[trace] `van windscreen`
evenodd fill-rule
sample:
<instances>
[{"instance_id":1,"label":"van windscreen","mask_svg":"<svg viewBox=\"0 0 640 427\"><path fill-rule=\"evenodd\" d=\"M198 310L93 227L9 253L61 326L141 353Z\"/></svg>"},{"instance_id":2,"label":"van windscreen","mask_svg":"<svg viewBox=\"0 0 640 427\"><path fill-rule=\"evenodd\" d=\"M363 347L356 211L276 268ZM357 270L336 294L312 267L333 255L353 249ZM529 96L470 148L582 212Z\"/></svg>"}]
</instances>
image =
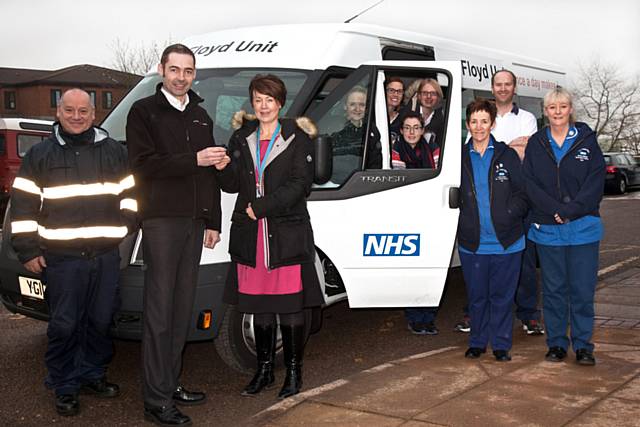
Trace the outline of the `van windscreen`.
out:
<instances>
[{"instance_id":1,"label":"van windscreen","mask_svg":"<svg viewBox=\"0 0 640 427\"><path fill-rule=\"evenodd\" d=\"M285 115L308 77L309 72L302 70L274 69L204 69L197 71L197 76L191 89L205 100L201 105L205 108L214 122L214 137L217 144L226 145L233 131L231 127L231 119L234 113L242 109L248 112L253 112L250 104L248 89L251 79L257 74L271 73L281 78L285 84L287 91L287 100L280 115ZM154 74L146 77L122 100L104 121L101 126L108 131L111 137L120 141L126 141L125 127L127 115L133 103L137 100L155 94L156 86L161 83L161 76Z\"/></svg>"}]
</instances>

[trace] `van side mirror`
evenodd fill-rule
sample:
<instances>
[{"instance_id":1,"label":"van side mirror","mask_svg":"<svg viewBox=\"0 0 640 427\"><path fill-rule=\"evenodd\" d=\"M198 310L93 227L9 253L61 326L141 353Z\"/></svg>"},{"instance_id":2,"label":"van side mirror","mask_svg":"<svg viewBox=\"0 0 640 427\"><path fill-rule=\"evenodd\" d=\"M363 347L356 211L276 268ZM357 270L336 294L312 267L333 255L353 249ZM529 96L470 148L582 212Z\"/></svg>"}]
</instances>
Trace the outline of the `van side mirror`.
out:
<instances>
[{"instance_id":1,"label":"van side mirror","mask_svg":"<svg viewBox=\"0 0 640 427\"><path fill-rule=\"evenodd\" d=\"M314 171L314 183L320 185L324 184L330 180L332 172L333 149L333 138L327 135L320 135L314 141L315 160Z\"/></svg>"}]
</instances>

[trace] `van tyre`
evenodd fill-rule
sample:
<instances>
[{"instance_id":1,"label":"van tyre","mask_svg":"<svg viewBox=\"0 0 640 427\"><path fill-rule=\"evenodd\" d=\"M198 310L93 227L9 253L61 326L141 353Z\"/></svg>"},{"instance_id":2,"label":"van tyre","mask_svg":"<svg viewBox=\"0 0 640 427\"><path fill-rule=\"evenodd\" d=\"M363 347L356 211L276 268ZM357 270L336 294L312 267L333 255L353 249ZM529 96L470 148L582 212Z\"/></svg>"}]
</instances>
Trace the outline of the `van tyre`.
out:
<instances>
[{"instance_id":1,"label":"van tyre","mask_svg":"<svg viewBox=\"0 0 640 427\"><path fill-rule=\"evenodd\" d=\"M226 306L223 320L217 337L214 341L214 345L219 356L228 366L241 373L246 374L254 374L256 365L256 354L254 337L252 329L253 328L252 315L239 312L235 306ZM321 324L321 310L316 311L309 309L305 309L305 324L304 335L306 343L311 332L312 325L318 329ZM281 335L278 326L277 330L276 347L276 364L281 363L282 355L282 344Z\"/></svg>"}]
</instances>

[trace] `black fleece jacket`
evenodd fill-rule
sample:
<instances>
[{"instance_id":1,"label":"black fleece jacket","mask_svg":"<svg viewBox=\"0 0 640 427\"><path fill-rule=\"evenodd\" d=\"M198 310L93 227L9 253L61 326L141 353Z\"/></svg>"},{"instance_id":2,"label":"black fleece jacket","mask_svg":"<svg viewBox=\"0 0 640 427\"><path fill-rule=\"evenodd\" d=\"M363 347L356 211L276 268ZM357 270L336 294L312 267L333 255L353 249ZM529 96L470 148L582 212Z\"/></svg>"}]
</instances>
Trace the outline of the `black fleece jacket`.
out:
<instances>
[{"instance_id":1,"label":"black fleece jacket","mask_svg":"<svg viewBox=\"0 0 640 427\"><path fill-rule=\"evenodd\" d=\"M157 217L189 217L205 220L206 228L221 231L220 191L213 167L198 167L196 155L198 151L215 145L213 134L213 122L205 110L198 105L204 100L190 90L188 93L190 101L185 110L181 112L172 106L161 91L161 84L159 84L154 95L139 100L132 105L127 120L126 131L130 165L137 184L137 197L141 219Z\"/></svg>"}]
</instances>

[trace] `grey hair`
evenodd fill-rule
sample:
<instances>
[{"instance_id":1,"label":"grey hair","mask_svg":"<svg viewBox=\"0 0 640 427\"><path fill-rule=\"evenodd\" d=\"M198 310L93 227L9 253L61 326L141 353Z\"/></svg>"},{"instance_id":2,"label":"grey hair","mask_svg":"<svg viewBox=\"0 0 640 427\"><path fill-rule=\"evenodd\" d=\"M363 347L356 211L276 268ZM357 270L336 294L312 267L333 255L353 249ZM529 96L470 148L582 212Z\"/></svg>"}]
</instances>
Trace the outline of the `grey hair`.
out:
<instances>
[{"instance_id":1,"label":"grey hair","mask_svg":"<svg viewBox=\"0 0 640 427\"><path fill-rule=\"evenodd\" d=\"M568 101L569 105L573 108L573 97L571 93L565 88L560 86L556 86L555 88L547 92L544 96L543 101L543 105L545 109L550 104L559 100L564 100ZM570 116L570 122L575 124L575 114L572 112Z\"/></svg>"}]
</instances>

